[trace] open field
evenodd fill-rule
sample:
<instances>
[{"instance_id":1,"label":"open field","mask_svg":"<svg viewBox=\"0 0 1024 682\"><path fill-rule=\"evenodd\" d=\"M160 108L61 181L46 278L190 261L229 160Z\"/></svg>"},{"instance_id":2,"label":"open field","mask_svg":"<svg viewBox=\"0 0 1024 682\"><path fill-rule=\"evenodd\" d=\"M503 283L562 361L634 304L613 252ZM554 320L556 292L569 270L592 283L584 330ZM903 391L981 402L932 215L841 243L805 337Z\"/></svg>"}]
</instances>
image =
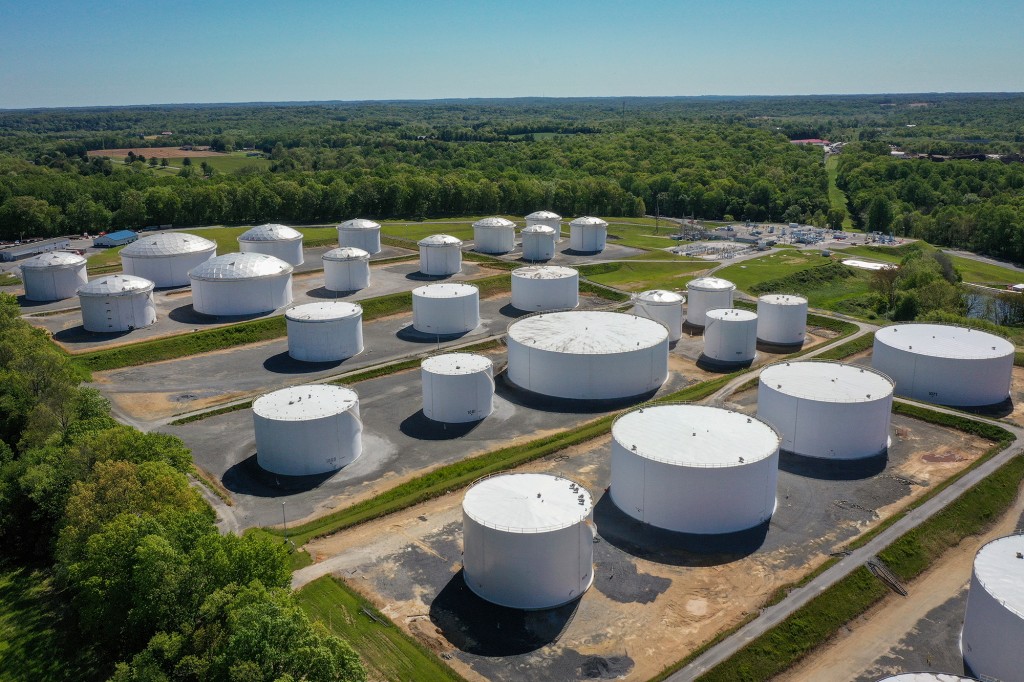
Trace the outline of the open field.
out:
<instances>
[{"instance_id":1,"label":"open field","mask_svg":"<svg viewBox=\"0 0 1024 682\"><path fill-rule=\"evenodd\" d=\"M153 157L157 158L178 159L187 157L192 158L212 158L229 156L225 153L208 150L183 150L177 147L138 147L134 148L101 149L87 152L90 156L105 157L116 159L127 157L129 152L149 158Z\"/></svg>"},{"instance_id":2,"label":"open field","mask_svg":"<svg viewBox=\"0 0 1024 682\"><path fill-rule=\"evenodd\" d=\"M960 271L964 282L990 285L995 286L1004 286L1024 282L1024 273L1012 269L959 256L951 255L955 266Z\"/></svg>"},{"instance_id":3,"label":"open field","mask_svg":"<svg viewBox=\"0 0 1024 682\"><path fill-rule=\"evenodd\" d=\"M579 271L594 282L630 291L641 291L649 289L685 289L686 283L695 277L715 266L714 262L703 261L661 262L647 262L631 260L627 262L619 262L582 266Z\"/></svg>"},{"instance_id":4,"label":"open field","mask_svg":"<svg viewBox=\"0 0 1024 682\"><path fill-rule=\"evenodd\" d=\"M836 182L838 174L838 156L832 155L828 155L825 166L828 179L828 198L831 207L844 210L847 214L843 221L842 226L844 230L853 231L853 222L849 214L849 210L845 193L837 186Z\"/></svg>"},{"instance_id":5,"label":"open field","mask_svg":"<svg viewBox=\"0 0 1024 682\"><path fill-rule=\"evenodd\" d=\"M194 167L199 170L200 161L204 161L218 173L230 173L245 168L267 169L271 166L271 162L268 158L246 156L246 152L233 152L210 157L203 157L198 161L193 162ZM182 168L183 157L168 158L169 168ZM185 154L190 158L200 158Z\"/></svg>"},{"instance_id":6,"label":"open field","mask_svg":"<svg viewBox=\"0 0 1024 682\"><path fill-rule=\"evenodd\" d=\"M826 263L827 259L822 257L818 250L796 250L789 249L748 260L728 266L716 272L716 276L732 281L740 290L749 291L750 287L765 281L777 279Z\"/></svg>"}]
</instances>

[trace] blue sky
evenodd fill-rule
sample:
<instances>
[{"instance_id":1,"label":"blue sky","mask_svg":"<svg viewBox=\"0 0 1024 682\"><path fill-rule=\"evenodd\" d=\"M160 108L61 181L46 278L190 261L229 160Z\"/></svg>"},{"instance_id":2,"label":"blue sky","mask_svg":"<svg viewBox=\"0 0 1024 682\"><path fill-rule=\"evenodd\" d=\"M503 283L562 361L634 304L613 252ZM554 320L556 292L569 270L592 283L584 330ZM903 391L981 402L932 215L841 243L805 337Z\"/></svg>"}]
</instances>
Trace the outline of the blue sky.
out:
<instances>
[{"instance_id":1,"label":"blue sky","mask_svg":"<svg viewBox=\"0 0 1024 682\"><path fill-rule=\"evenodd\" d=\"M382 0L280 1L23 0L0 0L0 108L205 102L454 98L461 97L876 93L885 92L1024 91L1024 49L1019 38L1024 16L1024 1L875 0L675 1L536 0L467 2Z\"/></svg>"}]
</instances>

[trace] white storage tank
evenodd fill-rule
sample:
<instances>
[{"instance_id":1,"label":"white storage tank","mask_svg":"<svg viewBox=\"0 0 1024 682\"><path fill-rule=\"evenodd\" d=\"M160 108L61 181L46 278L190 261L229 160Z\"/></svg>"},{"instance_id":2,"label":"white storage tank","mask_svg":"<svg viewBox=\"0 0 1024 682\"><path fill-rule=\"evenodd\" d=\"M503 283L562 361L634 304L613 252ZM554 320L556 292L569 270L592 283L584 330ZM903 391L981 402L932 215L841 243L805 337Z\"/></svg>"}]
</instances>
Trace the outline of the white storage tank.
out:
<instances>
[{"instance_id":1,"label":"white storage tank","mask_svg":"<svg viewBox=\"0 0 1024 682\"><path fill-rule=\"evenodd\" d=\"M706 311L718 309L733 308L733 295L736 288L732 282L718 277L701 277L690 281L687 285L687 308L686 323L695 327L704 327Z\"/></svg>"},{"instance_id":2,"label":"white storage tank","mask_svg":"<svg viewBox=\"0 0 1024 682\"><path fill-rule=\"evenodd\" d=\"M463 242L457 238L447 234L437 234L426 237L418 242L420 253L420 272L426 275L435 276L447 276L461 272L461 250Z\"/></svg>"},{"instance_id":3,"label":"white storage tank","mask_svg":"<svg viewBox=\"0 0 1024 682\"><path fill-rule=\"evenodd\" d=\"M883 678L876 682L978 682L972 678L963 677L955 674L931 672L912 672L908 673L903 673Z\"/></svg>"},{"instance_id":4,"label":"white storage tank","mask_svg":"<svg viewBox=\"0 0 1024 682\"><path fill-rule=\"evenodd\" d=\"M473 330L480 324L479 303L479 289L474 285L462 283L439 283L418 287L412 291L413 327L416 331L427 334L445 335L462 334Z\"/></svg>"},{"instance_id":5,"label":"white storage tank","mask_svg":"<svg viewBox=\"0 0 1024 682\"><path fill-rule=\"evenodd\" d=\"M545 474L520 473L494 476L478 481L466 492L463 502L463 554L464 578L469 589L485 600L505 607L530 610L553 608L579 598L593 583L593 550L595 533L592 518L592 501L589 492L570 480Z\"/></svg>"},{"instance_id":6,"label":"white storage tank","mask_svg":"<svg viewBox=\"0 0 1024 682\"><path fill-rule=\"evenodd\" d=\"M875 334L871 365L894 380L896 395L949 406L985 406L1002 402L1009 396L1015 350L1012 343L996 335L963 327L925 323L919 324L898 324L880 329Z\"/></svg>"},{"instance_id":7,"label":"white storage tank","mask_svg":"<svg viewBox=\"0 0 1024 682\"><path fill-rule=\"evenodd\" d=\"M328 251L322 257L325 279L325 289L332 291L356 291L368 287L370 282L370 254L363 249L345 246Z\"/></svg>"},{"instance_id":8,"label":"white storage tank","mask_svg":"<svg viewBox=\"0 0 1024 682\"><path fill-rule=\"evenodd\" d=\"M511 303L516 309L533 312L572 309L579 305L579 274L576 269L559 266L525 266L512 271L511 280Z\"/></svg>"},{"instance_id":9,"label":"white storage tank","mask_svg":"<svg viewBox=\"0 0 1024 682\"><path fill-rule=\"evenodd\" d=\"M765 343L786 346L798 346L803 344L806 333L808 302L804 296L785 294L768 294L759 297L757 303L757 339Z\"/></svg>"},{"instance_id":10,"label":"white storage tank","mask_svg":"<svg viewBox=\"0 0 1024 682\"><path fill-rule=\"evenodd\" d=\"M188 274L192 284L193 306L196 312L209 315L238 316L269 312L290 304L292 300L292 266L273 256L256 253L233 253L215 257L197 266Z\"/></svg>"},{"instance_id":11,"label":"white storage tank","mask_svg":"<svg viewBox=\"0 0 1024 682\"><path fill-rule=\"evenodd\" d=\"M753 361L756 354L757 332L757 314L749 310L727 308L707 311L705 319L703 357L717 364L745 364Z\"/></svg>"},{"instance_id":12,"label":"white storage tank","mask_svg":"<svg viewBox=\"0 0 1024 682\"><path fill-rule=\"evenodd\" d=\"M539 210L525 216L526 227L537 226L545 226L552 229L556 237L556 241L561 241L561 229L562 217L555 212L544 210Z\"/></svg>"},{"instance_id":13,"label":"white storage tank","mask_svg":"<svg viewBox=\"0 0 1024 682\"><path fill-rule=\"evenodd\" d=\"M635 295L633 299L633 314L660 322L667 327L669 334L669 341L674 342L680 340L682 329L684 296L676 292L665 290L648 290Z\"/></svg>"},{"instance_id":14,"label":"white storage tank","mask_svg":"<svg viewBox=\"0 0 1024 682\"><path fill-rule=\"evenodd\" d=\"M965 666L969 673L981 679L1008 682L1021 679L1024 668L1024 572L1024 535L1013 535L989 542L978 551L975 558L960 643Z\"/></svg>"},{"instance_id":15,"label":"white storage tank","mask_svg":"<svg viewBox=\"0 0 1024 682\"><path fill-rule=\"evenodd\" d=\"M490 415L493 410L493 398L495 390L493 375L493 363L485 356L469 353L451 353L429 357L421 365L423 412L427 418L444 423L462 423L478 421Z\"/></svg>"},{"instance_id":16,"label":"white storage tank","mask_svg":"<svg viewBox=\"0 0 1024 682\"><path fill-rule=\"evenodd\" d=\"M585 216L573 220L570 224L570 249L581 252L602 252L606 246L608 223L600 218Z\"/></svg>"},{"instance_id":17,"label":"white storage tank","mask_svg":"<svg viewBox=\"0 0 1024 682\"><path fill-rule=\"evenodd\" d=\"M269 393L256 399L252 406L258 464L265 470L276 474L292 476L318 475L334 471L356 460L361 454L363 424L360 419L358 394L351 389L339 386L321 384L294 386Z\"/></svg>"},{"instance_id":18,"label":"white storage tank","mask_svg":"<svg viewBox=\"0 0 1024 682\"><path fill-rule=\"evenodd\" d=\"M308 362L336 362L352 357L363 351L362 319L362 309L359 304L346 302L315 302L297 306L288 310L285 314L287 330L288 352L293 359Z\"/></svg>"},{"instance_id":19,"label":"white storage tank","mask_svg":"<svg viewBox=\"0 0 1024 682\"><path fill-rule=\"evenodd\" d=\"M240 251L244 253L256 253L269 255L280 259L293 266L301 265L304 261L303 250L303 237L302 233L292 228L278 224L264 224L250 229L238 237Z\"/></svg>"},{"instance_id":20,"label":"white storage tank","mask_svg":"<svg viewBox=\"0 0 1024 682\"><path fill-rule=\"evenodd\" d=\"M153 298L154 285L151 281L131 275L111 275L94 280L79 288L78 292L84 328L91 332L121 332L148 327L156 321L156 310Z\"/></svg>"},{"instance_id":21,"label":"white storage tank","mask_svg":"<svg viewBox=\"0 0 1024 682\"><path fill-rule=\"evenodd\" d=\"M193 234L172 232L161 232L143 235L120 251L120 256L124 273L148 279L160 288L185 286L190 283L188 272L207 260L216 256L217 246L215 242Z\"/></svg>"},{"instance_id":22,"label":"white storage tank","mask_svg":"<svg viewBox=\"0 0 1024 682\"><path fill-rule=\"evenodd\" d=\"M542 225L529 225L521 231L522 245L522 259L529 261L547 261L554 257L556 250L556 244L558 240L558 234L553 228Z\"/></svg>"},{"instance_id":23,"label":"white storage tank","mask_svg":"<svg viewBox=\"0 0 1024 682\"><path fill-rule=\"evenodd\" d=\"M504 218L498 217L488 217L473 223L474 233L475 251L487 254L504 254L514 250L515 242L515 223Z\"/></svg>"},{"instance_id":24,"label":"white storage tank","mask_svg":"<svg viewBox=\"0 0 1024 682\"><path fill-rule=\"evenodd\" d=\"M839 460L866 458L886 452L889 442L893 388L892 380L875 370L863 366L824 361L778 362L761 370L758 389L757 416L776 427L782 438L782 449L802 456Z\"/></svg>"},{"instance_id":25,"label":"white storage tank","mask_svg":"<svg viewBox=\"0 0 1024 682\"><path fill-rule=\"evenodd\" d=\"M58 251L54 251L34 256L23 261L20 266L26 299L30 301L53 301L66 299L75 296L79 288L88 283L87 270L87 262L85 258L75 253Z\"/></svg>"},{"instance_id":26,"label":"white storage tank","mask_svg":"<svg viewBox=\"0 0 1024 682\"><path fill-rule=\"evenodd\" d=\"M562 398L591 400L628 398L655 391L668 377L668 330L660 323L630 314L601 311L565 311L532 315L513 322L508 329L508 380L518 387L543 395Z\"/></svg>"},{"instance_id":27,"label":"white storage tank","mask_svg":"<svg viewBox=\"0 0 1024 682\"><path fill-rule=\"evenodd\" d=\"M360 249L371 255L375 255L381 251L381 225L375 221L359 218L343 222L337 226L339 247L352 247Z\"/></svg>"},{"instance_id":28,"label":"white storage tank","mask_svg":"<svg viewBox=\"0 0 1024 682\"><path fill-rule=\"evenodd\" d=\"M748 529L770 520L775 508L780 437L772 427L759 419L732 410L700 405L679 403L637 408L619 417L612 426L611 481L610 498L622 512L642 522L671 531L699 534L722 534Z\"/></svg>"}]
</instances>

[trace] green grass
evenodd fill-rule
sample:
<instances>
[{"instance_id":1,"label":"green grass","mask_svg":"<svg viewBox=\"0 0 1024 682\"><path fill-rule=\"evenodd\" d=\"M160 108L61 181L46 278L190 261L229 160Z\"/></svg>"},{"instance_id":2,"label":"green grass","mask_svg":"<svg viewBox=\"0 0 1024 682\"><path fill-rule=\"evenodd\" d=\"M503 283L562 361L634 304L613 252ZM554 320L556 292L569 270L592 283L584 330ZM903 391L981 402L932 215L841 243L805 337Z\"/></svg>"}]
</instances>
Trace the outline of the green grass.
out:
<instances>
[{"instance_id":1,"label":"green grass","mask_svg":"<svg viewBox=\"0 0 1024 682\"><path fill-rule=\"evenodd\" d=\"M1024 282L1024 273L1005 267L981 262L967 258L951 255L954 265L960 273L964 282L989 285L999 287Z\"/></svg>"},{"instance_id":2,"label":"green grass","mask_svg":"<svg viewBox=\"0 0 1024 682\"><path fill-rule=\"evenodd\" d=\"M630 261L605 263L583 266L579 268L582 275L597 283L629 291L640 291L657 288L664 289L682 289L693 277L693 273L713 267L713 264L703 261L692 261L661 263L656 262Z\"/></svg>"},{"instance_id":3,"label":"green grass","mask_svg":"<svg viewBox=\"0 0 1024 682\"><path fill-rule=\"evenodd\" d=\"M320 622L338 636L348 642L359 655L371 679L403 681L408 680L446 682L457 682L464 679L438 659L433 653L405 634L367 601L332 576L325 576L308 584L296 593L296 600L310 618Z\"/></svg>"},{"instance_id":4,"label":"green grass","mask_svg":"<svg viewBox=\"0 0 1024 682\"><path fill-rule=\"evenodd\" d=\"M382 234L406 240L417 241L431 235L438 234L447 234L466 241L474 239L472 224L477 218L472 219L453 219L449 221L395 222L382 221Z\"/></svg>"},{"instance_id":5,"label":"green grass","mask_svg":"<svg viewBox=\"0 0 1024 682\"><path fill-rule=\"evenodd\" d=\"M704 263L706 268L712 268L721 264L717 261L701 259L690 256L679 255L668 251L659 250L655 250L628 257L627 260L632 261L664 261Z\"/></svg>"},{"instance_id":6,"label":"green grass","mask_svg":"<svg viewBox=\"0 0 1024 682\"><path fill-rule=\"evenodd\" d=\"M16 276L12 275L0 275L0 286L12 286L16 285L21 284L21 279Z\"/></svg>"},{"instance_id":7,"label":"green grass","mask_svg":"<svg viewBox=\"0 0 1024 682\"><path fill-rule=\"evenodd\" d=\"M786 250L779 253L774 253L731 265L716 272L716 275L735 283L738 289L749 292L751 288L767 281L777 280L828 262L827 258L823 258L818 250Z\"/></svg>"},{"instance_id":8,"label":"green grass","mask_svg":"<svg viewBox=\"0 0 1024 682\"><path fill-rule=\"evenodd\" d=\"M871 332L829 349L815 356L815 359L822 360L842 360L858 353L872 348L875 334Z\"/></svg>"},{"instance_id":9,"label":"green grass","mask_svg":"<svg viewBox=\"0 0 1024 682\"><path fill-rule=\"evenodd\" d=\"M678 233L678 225L662 220L657 234L655 234L654 220L646 218L623 218L621 219L609 219L608 236L610 243L636 248L647 249L663 249L679 245L678 241L670 239L669 235ZM568 225L564 230L568 234Z\"/></svg>"},{"instance_id":10,"label":"green grass","mask_svg":"<svg viewBox=\"0 0 1024 682\"><path fill-rule=\"evenodd\" d=\"M844 230L853 230L854 228L852 219L849 214L849 209L845 193L837 186L838 166L838 157L834 155L829 155L826 161L826 171L828 179L828 196L831 207L843 209L847 213L842 225Z\"/></svg>"},{"instance_id":11,"label":"green grass","mask_svg":"<svg viewBox=\"0 0 1024 682\"><path fill-rule=\"evenodd\" d=\"M205 161L218 173L231 173L244 168L269 169L272 163L269 159L257 157L248 157L245 152L238 151L221 156L209 157L191 157L192 164L197 174L201 172L200 164ZM168 167L179 168L183 166L184 157L168 159Z\"/></svg>"}]
</instances>

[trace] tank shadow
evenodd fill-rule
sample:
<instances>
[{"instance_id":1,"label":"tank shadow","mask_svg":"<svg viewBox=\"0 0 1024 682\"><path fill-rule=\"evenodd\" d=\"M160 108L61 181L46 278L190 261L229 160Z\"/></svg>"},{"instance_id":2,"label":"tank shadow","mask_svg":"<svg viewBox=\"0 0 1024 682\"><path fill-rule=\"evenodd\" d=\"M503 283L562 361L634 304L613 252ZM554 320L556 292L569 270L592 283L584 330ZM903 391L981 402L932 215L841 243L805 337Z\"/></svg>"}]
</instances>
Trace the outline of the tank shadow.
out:
<instances>
[{"instance_id":1,"label":"tank shadow","mask_svg":"<svg viewBox=\"0 0 1024 682\"><path fill-rule=\"evenodd\" d=\"M774 355L787 355L801 350L805 342L793 344L783 344L773 343L757 340L755 348L759 351Z\"/></svg>"},{"instance_id":2,"label":"tank shadow","mask_svg":"<svg viewBox=\"0 0 1024 682\"><path fill-rule=\"evenodd\" d=\"M499 309L499 313L504 316L515 319L530 314L530 311L524 311L515 307L510 303L504 305Z\"/></svg>"},{"instance_id":3,"label":"tank shadow","mask_svg":"<svg viewBox=\"0 0 1024 682\"><path fill-rule=\"evenodd\" d=\"M281 374L303 374L319 372L339 366L344 361L310 362L296 360L290 356L288 352L285 351L268 357L263 363L263 367L268 371Z\"/></svg>"},{"instance_id":4,"label":"tank shadow","mask_svg":"<svg viewBox=\"0 0 1024 682\"><path fill-rule=\"evenodd\" d=\"M176 322L184 324L208 325L229 322L238 322L257 319L268 315L271 311L245 315L229 316L221 316L209 315L196 311L192 304L186 304L171 310L168 314L168 318Z\"/></svg>"},{"instance_id":5,"label":"tank shadow","mask_svg":"<svg viewBox=\"0 0 1024 682\"><path fill-rule=\"evenodd\" d=\"M287 496L315 489L331 478L337 471L311 476L291 476L275 474L264 469L257 464L257 455L254 454L227 469L221 479L224 486L233 493L266 498L274 498Z\"/></svg>"},{"instance_id":6,"label":"tank shadow","mask_svg":"<svg viewBox=\"0 0 1024 682\"><path fill-rule=\"evenodd\" d=\"M702 353L696 361L697 367L705 371L727 374L737 370L747 368L752 365L754 360L738 363L725 363L711 359Z\"/></svg>"},{"instance_id":7,"label":"tank shadow","mask_svg":"<svg viewBox=\"0 0 1024 682\"><path fill-rule=\"evenodd\" d=\"M870 457L854 460L833 460L800 455L784 450L780 452L779 467L782 471L806 478L838 481L867 479L876 476L885 470L888 460L888 450Z\"/></svg>"},{"instance_id":8,"label":"tank shadow","mask_svg":"<svg viewBox=\"0 0 1024 682\"><path fill-rule=\"evenodd\" d=\"M400 340L417 343L436 343L458 339L474 332L476 329L455 334L431 334L418 331L411 324L396 332L396 335Z\"/></svg>"},{"instance_id":9,"label":"tank shadow","mask_svg":"<svg viewBox=\"0 0 1024 682\"><path fill-rule=\"evenodd\" d=\"M577 612L579 599L552 609L527 611L497 606L479 597L466 586L463 569L458 571L432 601L429 610L430 620L450 643L464 652L483 657L500 657L527 654L557 641L568 627Z\"/></svg>"},{"instance_id":10,"label":"tank shadow","mask_svg":"<svg viewBox=\"0 0 1024 682\"><path fill-rule=\"evenodd\" d=\"M682 325L682 334L688 336L693 337L695 336L702 337L704 332L704 326L695 325L684 319Z\"/></svg>"},{"instance_id":11,"label":"tank shadow","mask_svg":"<svg viewBox=\"0 0 1024 682\"><path fill-rule=\"evenodd\" d=\"M763 545L770 525L770 521L743 531L717 535L704 535L674 532L643 523L625 514L614 504L609 493L605 492L594 507L594 521L601 539L631 556L667 565L702 567L721 565L733 562L754 553Z\"/></svg>"},{"instance_id":12,"label":"tank shadow","mask_svg":"<svg viewBox=\"0 0 1024 682\"><path fill-rule=\"evenodd\" d=\"M427 418L421 409L408 417L401 422L399 427L402 433L412 438L433 441L448 440L460 438L471 432L482 423L482 419L471 422L459 423L448 423L437 421Z\"/></svg>"},{"instance_id":13,"label":"tank shadow","mask_svg":"<svg viewBox=\"0 0 1024 682\"><path fill-rule=\"evenodd\" d=\"M507 373L503 371L495 377L496 393L514 405L527 407L544 411L571 414L586 414L601 413L645 402L657 395L658 389L635 396L613 399L589 400L554 397L533 392L517 386L507 378Z\"/></svg>"},{"instance_id":14,"label":"tank shadow","mask_svg":"<svg viewBox=\"0 0 1024 682\"><path fill-rule=\"evenodd\" d=\"M1014 411L1014 404L1011 397L1008 397L1001 402L986 406L958 407L956 408L964 411L981 416L992 418L1001 418L1009 416Z\"/></svg>"},{"instance_id":15,"label":"tank shadow","mask_svg":"<svg viewBox=\"0 0 1024 682\"><path fill-rule=\"evenodd\" d=\"M598 250L589 250L585 251L577 250L570 247L563 249L559 252L568 256L581 256L594 255L600 253L604 249Z\"/></svg>"},{"instance_id":16,"label":"tank shadow","mask_svg":"<svg viewBox=\"0 0 1024 682\"><path fill-rule=\"evenodd\" d=\"M340 291L329 290L324 286L322 286L308 291L307 295L313 298L332 300L337 299L343 299L353 295L359 291L359 289Z\"/></svg>"},{"instance_id":17,"label":"tank shadow","mask_svg":"<svg viewBox=\"0 0 1024 682\"><path fill-rule=\"evenodd\" d=\"M17 296L17 302L20 308L25 309L31 309L50 305L56 302L54 301L37 301L27 299L25 295L23 294ZM69 298L60 300L68 301L70 307L78 307L77 302L77 297L71 297Z\"/></svg>"},{"instance_id":18,"label":"tank shadow","mask_svg":"<svg viewBox=\"0 0 1024 682\"><path fill-rule=\"evenodd\" d=\"M106 341L120 338L129 335L132 331L102 332L95 332L87 331L82 324L77 326L61 330L53 334L53 339L61 343L71 344L96 342L102 340Z\"/></svg>"},{"instance_id":19,"label":"tank shadow","mask_svg":"<svg viewBox=\"0 0 1024 682\"><path fill-rule=\"evenodd\" d=\"M428 275L417 270L406 274L404 278L416 281L433 282L443 281L453 276L454 275Z\"/></svg>"}]
</instances>

